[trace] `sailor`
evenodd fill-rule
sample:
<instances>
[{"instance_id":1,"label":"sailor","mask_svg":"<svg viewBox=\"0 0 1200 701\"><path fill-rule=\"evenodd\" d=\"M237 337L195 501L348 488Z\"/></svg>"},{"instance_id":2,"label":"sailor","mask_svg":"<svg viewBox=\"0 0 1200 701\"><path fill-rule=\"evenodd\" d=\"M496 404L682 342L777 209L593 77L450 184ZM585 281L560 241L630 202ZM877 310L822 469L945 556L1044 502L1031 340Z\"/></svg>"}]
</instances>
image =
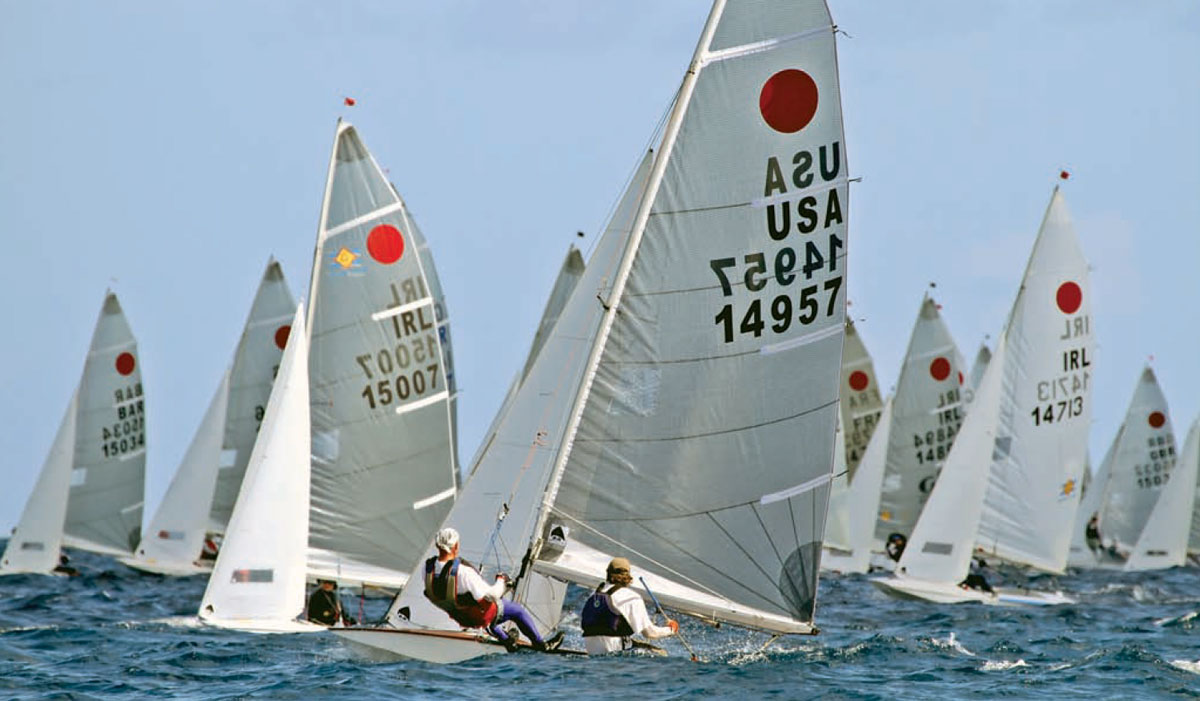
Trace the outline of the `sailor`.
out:
<instances>
[{"instance_id":1,"label":"sailor","mask_svg":"<svg viewBox=\"0 0 1200 701\"><path fill-rule=\"evenodd\" d=\"M356 621L352 618L345 615L338 595L336 590L337 586L334 581L321 578L318 582L318 587L309 598L307 608L308 620L312 622L327 626L333 626L341 622L346 625L353 625Z\"/></svg>"},{"instance_id":2,"label":"sailor","mask_svg":"<svg viewBox=\"0 0 1200 701\"><path fill-rule=\"evenodd\" d=\"M988 566L982 558L972 558L969 572L967 576L959 585L962 589L973 589L989 593L994 593L994 589L988 582L984 573Z\"/></svg>"},{"instance_id":3,"label":"sailor","mask_svg":"<svg viewBox=\"0 0 1200 701\"><path fill-rule=\"evenodd\" d=\"M219 550L219 547L213 535L211 534L206 534L202 544L202 549L199 560L204 561L215 561Z\"/></svg>"},{"instance_id":4,"label":"sailor","mask_svg":"<svg viewBox=\"0 0 1200 701\"><path fill-rule=\"evenodd\" d=\"M59 563L53 570L54 573L72 577L80 575L79 571L69 565L69 557L65 554L60 554Z\"/></svg>"},{"instance_id":5,"label":"sailor","mask_svg":"<svg viewBox=\"0 0 1200 701\"><path fill-rule=\"evenodd\" d=\"M516 651L519 637L501 627L502 623L512 621L531 642L535 650L553 651L561 645L564 634L560 631L548 639L542 639L531 616L519 602L502 598L509 585L507 575L498 574L493 584L489 587L475 568L459 558L459 534L455 529L448 527L438 531L435 542L439 554L425 561L425 596L464 628L486 628L488 632L501 641L510 652Z\"/></svg>"},{"instance_id":6,"label":"sailor","mask_svg":"<svg viewBox=\"0 0 1200 701\"><path fill-rule=\"evenodd\" d=\"M581 621L586 650L589 655L603 654L631 649L633 645L632 635L639 634L648 639L668 637L678 632L678 622L668 618L666 626L657 626L651 621L643 601L639 594L628 587L632 582L630 561L623 557L616 557L607 566L606 579L586 601L581 616Z\"/></svg>"},{"instance_id":7,"label":"sailor","mask_svg":"<svg viewBox=\"0 0 1200 701\"><path fill-rule=\"evenodd\" d=\"M1102 547L1102 537L1099 528L1098 517L1098 513L1094 513L1088 522L1085 529L1085 540L1088 548L1096 555Z\"/></svg>"},{"instance_id":8,"label":"sailor","mask_svg":"<svg viewBox=\"0 0 1200 701\"><path fill-rule=\"evenodd\" d=\"M891 533L888 537L885 549L889 557L894 561L898 562L906 546L906 537L900 533Z\"/></svg>"}]
</instances>

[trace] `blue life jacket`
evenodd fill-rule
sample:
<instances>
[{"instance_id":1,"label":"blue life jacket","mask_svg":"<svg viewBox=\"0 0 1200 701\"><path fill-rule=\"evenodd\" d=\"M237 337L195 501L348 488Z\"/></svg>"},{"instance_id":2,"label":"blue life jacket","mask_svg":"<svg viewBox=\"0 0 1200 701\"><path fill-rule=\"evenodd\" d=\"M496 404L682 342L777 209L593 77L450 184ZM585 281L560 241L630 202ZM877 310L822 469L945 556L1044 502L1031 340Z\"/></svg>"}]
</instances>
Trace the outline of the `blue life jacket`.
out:
<instances>
[{"instance_id":1,"label":"blue life jacket","mask_svg":"<svg viewBox=\"0 0 1200 701\"><path fill-rule=\"evenodd\" d=\"M611 595L624 585L614 585L607 592L603 591L602 583L586 601L581 616L581 623L584 637L602 636L628 637L635 634L626 618L619 612L613 603Z\"/></svg>"}]
</instances>

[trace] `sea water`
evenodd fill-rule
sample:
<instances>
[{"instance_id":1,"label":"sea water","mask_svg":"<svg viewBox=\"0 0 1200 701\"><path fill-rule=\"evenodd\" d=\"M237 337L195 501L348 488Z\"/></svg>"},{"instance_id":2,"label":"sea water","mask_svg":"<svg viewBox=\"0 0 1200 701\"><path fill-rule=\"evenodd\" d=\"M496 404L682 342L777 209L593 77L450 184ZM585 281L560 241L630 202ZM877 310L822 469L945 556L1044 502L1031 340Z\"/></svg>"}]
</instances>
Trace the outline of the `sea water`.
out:
<instances>
[{"instance_id":1,"label":"sea water","mask_svg":"<svg viewBox=\"0 0 1200 701\"><path fill-rule=\"evenodd\" d=\"M860 576L822 576L817 614L820 636L791 636L768 643L766 634L684 620L682 631L703 660L693 663L680 644L668 638L669 658L623 655L594 659L523 652L443 666L410 661L371 663L330 634L259 635L206 628L194 616L206 582L203 577L169 578L140 574L106 558L81 554L72 562L86 573L81 577L9 576L0 578L0 699L148 697L207 698L411 698L431 696L498 699L771 697L776 698L1107 698L1200 696L1200 569L1184 568L1156 573L1085 572L1079 575L1033 579L1034 586L1062 590L1079 599L1079 604L1044 608L933 604L889 598ZM564 621L567 647L581 647L577 611L587 592L573 587ZM347 612L370 619L382 614L387 601L342 594Z\"/></svg>"}]
</instances>

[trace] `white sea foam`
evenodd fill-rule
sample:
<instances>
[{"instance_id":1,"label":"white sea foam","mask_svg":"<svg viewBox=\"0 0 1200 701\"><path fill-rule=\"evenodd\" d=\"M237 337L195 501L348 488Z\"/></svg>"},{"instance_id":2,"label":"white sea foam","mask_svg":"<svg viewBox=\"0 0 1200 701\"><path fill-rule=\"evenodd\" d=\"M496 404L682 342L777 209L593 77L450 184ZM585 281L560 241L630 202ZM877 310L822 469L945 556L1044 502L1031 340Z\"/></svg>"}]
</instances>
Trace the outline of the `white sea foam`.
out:
<instances>
[{"instance_id":1,"label":"white sea foam","mask_svg":"<svg viewBox=\"0 0 1200 701\"><path fill-rule=\"evenodd\" d=\"M951 649L965 655L973 657L977 655L960 644L956 637L956 635L952 630L946 639L931 638L930 642L937 647L943 649Z\"/></svg>"},{"instance_id":2,"label":"white sea foam","mask_svg":"<svg viewBox=\"0 0 1200 701\"><path fill-rule=\"evenodd\" d=\"M987 660L982 667L982 671L999 671L1028 666L1022 658L1015 661L995 660Z\"/></svg>"},{"instance_id":3,"label":"white sea foam","mask_svg":"<svg viewBox=\"0 0 1200 701\"><path fill-rule=\"evenodd\" d=\"M1200 615L1200 611L1193 611L1179 616L1156 619L1153 623L1158 626L1168 626L1187 622L1191 621Z\"/></svg>"}]
</instances>

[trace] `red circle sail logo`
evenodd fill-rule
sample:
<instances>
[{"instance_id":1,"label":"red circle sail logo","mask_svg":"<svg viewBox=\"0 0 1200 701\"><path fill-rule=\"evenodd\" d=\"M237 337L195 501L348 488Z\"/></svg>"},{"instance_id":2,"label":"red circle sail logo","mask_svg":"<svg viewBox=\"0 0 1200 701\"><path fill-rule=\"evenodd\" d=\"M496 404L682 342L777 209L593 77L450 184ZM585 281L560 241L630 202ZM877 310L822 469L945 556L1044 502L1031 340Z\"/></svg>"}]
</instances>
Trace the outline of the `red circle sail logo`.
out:
<instances>
[{"instance_id":1,"label":"red circle sail logo","mask_svg":"<svg viewBox=\"0 0 1200 701\"><path fill-rule=\"evenodd\" d=\"M136 362L134 356L128 352L124 352L117 356L115 363L115 368L121 375L126 376L130 375L135 370Z\"/></svg>"},{"instance_id":2,"label":"red circle sail logo","mask_svg":"<svg viewBox=\"0 0 1200 701\"><path fill-rule=\"evenodd\" d=\"M849 386L855 391L862 391L866 389L869 383L869 377L864 371L856 370L850 374L848 381Z\"/></svg>"},{"instance_id":3,"label":"red circle sail logo","mask_svg":"<svg viewBox=\"0 0 1200 701\"><path fill-rule=\"evenodd\" d=\"M759 106L762 117L771 128L782 133L795 133L807 126L815 115L819 100L818 89L814 80L806 72L796 69L787 69L774 74L764 84L760 92Z\"/></svg>"},{"instance_id":4,"label":"red circle sail logo","mask_svg":"<svg viewBox=\"0 0 1200 701\"><path fill-rule=\"evenodd\" d=\"M390 264L399 260L404 253L405 245L403 237L398 229L388 224L382 224L373 228L367 236L367 249L372 258L382 264Z\"/></svg>"},{"instance_id":5,"label":"red circle sail logo","mask_svg":"<svg viewBox=\"0 0 1200 701\"><path fill-rule=\"evenodd\" d=\"M943 381L949 377L952 369L950 362L945 357L937 357L931 363L929 369L930 375L937 381Z\"/></svg>"},{"instance_id":6,"label":"red circle sail logo","mask_svg":"<svg viewBox=\"0 0 1200 701\"><path fill-rule=\"evenodd\" d=\"M1148 422L1151 427L1156 429L1162 427L1166 421L1165 416L1162 412L1154 411L1148 416Z\"/></svg>"},{"instance_id":7,"label":"red circle sail logo","mask_svg":"<svg viewBox=\"0 0 1200 701\"><path fill-rule=\"evenodd\" d=\"M1062 312L1066 314L1072 314L1079 310L1081 306L1083 297L1082 291L1078 284L1072 281L1068 281L1060 285L1056 293L1056 301L1057 305Z\"/></svg>"},{"instance_id":8,"label":"red circle sail logo","mask_svg":"<svg viewBox=\"0 0 1200 701\"><path fill-rule=\"evenodd\" d=\"M278 348L283 349L285 348L290 335L291 327L290 325L283 325L277 329L274 335L274 341Z\"/></svg>"}]
</instances>

